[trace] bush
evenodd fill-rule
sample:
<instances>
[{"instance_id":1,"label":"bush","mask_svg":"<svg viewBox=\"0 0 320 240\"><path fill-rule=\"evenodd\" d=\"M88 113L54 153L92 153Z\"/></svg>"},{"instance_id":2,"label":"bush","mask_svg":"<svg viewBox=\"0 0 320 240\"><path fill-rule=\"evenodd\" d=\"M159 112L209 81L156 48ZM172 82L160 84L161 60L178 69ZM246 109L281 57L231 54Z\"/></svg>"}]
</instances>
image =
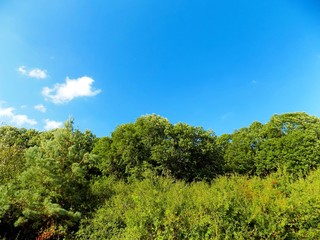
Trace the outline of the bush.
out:
<instances>
[{"instance_id":1,"label":"bush","mask_svg":"<svg viewBox=\"0 0 320 240\"><path fill-rule=\"evenodd\" d=\"M320 183L320 169L305 178L294 181L281 173L275 173L264 179L256 177L249 179L243 176L221 177L210 184L202 182L188 184L182 181L175 181L169 178L155 177L126 184L120 182L114 185L114 194L91 218L83 220L77 236L82 239L208 239L318 239L320 235L319 223L320 201L319 193Z\"/></svg>"}]
</instances>

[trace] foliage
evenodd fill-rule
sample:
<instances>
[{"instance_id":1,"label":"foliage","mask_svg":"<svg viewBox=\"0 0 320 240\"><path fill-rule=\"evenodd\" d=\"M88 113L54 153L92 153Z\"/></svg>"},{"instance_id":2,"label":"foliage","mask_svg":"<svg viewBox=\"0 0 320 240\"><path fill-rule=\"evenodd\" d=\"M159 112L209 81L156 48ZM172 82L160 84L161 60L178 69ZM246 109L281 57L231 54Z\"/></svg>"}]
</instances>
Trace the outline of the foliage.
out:
<instances>
[{"instance_id":1,"label":"foliage","mask_svg":"<svg viewBox=\"0 0 320 240\"><path fill-rule=\"evenodd\" d=\"M222 135L218 140L223 150L226 167L229 171L244 174L265 176L274 171L280 168L285 168L289 173L306 175L310 170L317 168L320 163L320 119L316 117L310 116L304 113L289 113L281 115L274 115L269 122L264 125L257 122L253 123L249 128L243 128L229 135Z\"/></svg>"},{"instance_id":2,"label":"foliage","mask_svg":"<svg viewBox=\"0 0 320 240\"><path fill-rule=\"evenodd\" d=\"M182 123L172 124L166 119L154 114L140 117L135 122L118 126L111 135L97 139L90 131L81 132L73 128L73 121L69 119L64 128L43 132L7 126L0 127L0 239L7 239L272 239L320 239L320 171L318 167L320 163L320 119L303 113L289 113L274 116L265 124L255 122L248 127L237 130L231 134L226 134L216 137L214 132Z\"/></svg>"},{"instance_id":3,"label":"foliage","mask_svg":"<svg viewBox=\"0 0 320 240\"><path fill-rule=\"evenodd\" d=\"M33 130L20 129L15 127L6 126L2 126L0 129L0 182L3 183L7 182L11 180L16 176L23 171L25 164L24 154L27 148L38 144L38 140L39 134L37 131Z\"/></svg>"},{"instance_id":4,"label":"foliage","mask_svg":"<svg viewBox=\"0 0 320 240\"><path fill-rule=\"evenodd\" d=\"M14 184L7 185L11 193L10 197L11 201L7 212L3 213L4 218L11 218L17 231L21 231L26 236L31 237L39 231L43 233L48 229L56 229L55 235L65 235L67 229L75 225L80 219L82 210L86 208L84 204L88 198L89 183L87 180L87 174L90 161L90 157L89 153L92 149L94 136L90 132L82 133L77 130L73 130L71 121L69 121L64 128L56 130L53 134L53 138L48 140L43 140L39 146L29 147L25 153L25 170L14 180Z\"/></svg>"},{"instance_id":5,"label":"foliage","mask_svg":"<svg viewBox=\"0 0 320 240\"><path fill-rule=\"evenodd\" d=\"M121 179L136 178L141 178L144 171L148 169L152 169L161 175L169 175L179 179L184 179L188 181L205 178L210 179L218 174L222 172L222 157L219 153L216 143L216 138L213 132L207 131L200 127L193 127L186 124L179 123L175 125L170 124L168 120L156 115L147 115L140 118L134 123L125 124L118 127L112 134L111 138L103 138L98 141L93 151L100 159L99 165L102 172L107 175L114 175Z\"/></svg>"},{"instance_id":6,"label":"foliage","mask_svg":"<svg viewBox=\"0 0 320 240\"><path fill-rule=\"evenodd\" d=\"M256 171L255 160L256 153L259 151L261 142L263 141L262 138L261 133L263 126L260 122L255 122L248 128L243 128L234 132L233 134L226 134L221 136L218 141L221 146L224 153L224 157L226 164L226 170L236 172L242 174L247 174L251 175Z\"/></svg>"},{"instance_id":7,"label":"foliage","mask_svg":"<svg viewBox=\"0 0 320 240\"><path fill-rule=\"evenodd\" d=\"M286 173L273 174L263 179L256 177L249 179L244 176L220 177L210 184L203 182L196 182L189 184L169 178L157 177L151 177L143 180L130 183L119 182L113 185L113 195L94 213L92 218L83 219L80 229L77 234L78 239L222 239L319 239L320 235L319 223L320 200L318 192L320 185L320 172L318 169L305 179L301 178L297 181L290 181Z\"/></svg>"}]
</instances>

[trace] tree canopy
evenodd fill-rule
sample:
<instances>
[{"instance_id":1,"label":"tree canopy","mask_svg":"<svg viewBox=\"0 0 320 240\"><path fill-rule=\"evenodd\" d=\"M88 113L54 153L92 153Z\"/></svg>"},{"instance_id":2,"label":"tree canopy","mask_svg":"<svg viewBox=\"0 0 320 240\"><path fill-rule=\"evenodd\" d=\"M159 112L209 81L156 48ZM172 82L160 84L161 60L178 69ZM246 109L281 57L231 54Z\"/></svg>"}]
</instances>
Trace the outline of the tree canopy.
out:
<instances>
[{"instance_id":1,"label":"tree canopy","mask_svg":"<svg viewBox=\"0 0 320 240\"><path fill-rule=\"evenodd\" d=\"M141 116L134 122L120 125L108 136L98 138L88 130L83 132L74 128L72 119L66 122L63 128L43 132L8 126L0 126L0 239L113 239L218 239L222 238L237 239L271 238L276 239L319 239L320 235L318 214L320 210L320 198L316 191L320 185L318 165L320 165L320 118L299 112L272 116L267 123L254 122L249 126L217 137L213 131L181 123L171 124L168 119L154 114Z\"/></svg>"},{"instance_id":2,"label":"tree canopy","mask_svg":"<svg viewBox=\"0 0 320 240\"><path fill-rule=\"evenodd\" d=\"M274 115L267 124L263 124L256 122L247 128L243 128L234 132L235 133L220 136L218 140L223 150L227 169L232 172L236 172L242 174L251 174L266 175L280 168L285 168L287 171L298 174L304 174L311 170L316 168L320 163L320 153L319 149L320 139L320 122L319 118L307 115L306 113L287 113L289 114Z\"/></svg>"},{"instance_id":3,"label":"tree canopy","mask_svg":"<svg viewBox=\"0 0 320 240\"><path fill-rule=\"evenodd\" d=\"M96 154L100 157L101 167L101 171L106 174L114 174L120 178L127 178L131 176L140 178L145 170L149 169L161 175L169 175L179 179L183 179L189 181L206 178L210 179L220 173L222 173L223 161L216 143L216 135L211 131L206 131L200 127L193 127L186 124L180 123L173 125L166 119L156 115L148 115L138 118L136 122L122 125L116 128L111 137L100 139L92 152Z\"/></svg>"}]
</instances>

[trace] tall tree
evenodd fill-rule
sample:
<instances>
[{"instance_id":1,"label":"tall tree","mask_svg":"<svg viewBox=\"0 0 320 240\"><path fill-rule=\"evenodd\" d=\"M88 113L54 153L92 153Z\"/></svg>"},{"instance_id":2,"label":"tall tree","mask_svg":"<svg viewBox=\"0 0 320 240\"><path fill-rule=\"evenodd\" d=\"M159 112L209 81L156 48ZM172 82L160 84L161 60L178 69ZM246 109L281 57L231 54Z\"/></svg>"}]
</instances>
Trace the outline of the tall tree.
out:
<instances>
[{"instance_id":1,"label":"tall tree","mask_svg":"<svg viewBox=\"0 0 320 240\"><path fill-rule=\"evenodd\" d=\"M295 174L304 174L320 165L320 119L316 117L307 115L308 114L299 112L272 116L269 122L264 125L257 122L253 123L249 128L243 128L234 132L233 134L220 136L218 140L220 147L223 151L227 169L232 172L236 172L242 174L256 174L264 176L280 168L285 168L286 170Z\"/></svg>"},{"instance_id":2,"label":"tall tree","mask_svg":"<svg viewBox=\"0 0 320 240\"><path fill-rule=\"evenodd\" d=\"M257 169L257 173L264 175L279 168L286 168L287 171L294 173L299 173L304 174L320 165L320 119L316 117L307 115L306 113L287 113L289 114L274 115L264 127L262 132L264 139L261 145L260 150L256 156L255 163Z\"/></svg>"},{"instance_id":3,"label":"tall tree","mask_svg":"<svg viewBox=\"0 0 320 240\"><path fill-rule=\"evenodd\" d=\"M120 178L136 177L141 178L146 169L150 169L160 175L166 175L168 174L180 179L185 179L189 181L196 179L211 178L222 171L222 158L219 153L216 143L216 137L212 131L206 131L200 127L192 127L186 124L179 123L173 126L167 119L153 114L140 117L133 123L125 124L118 127L112 134L111 138L105 138L99 141L92 152L100 156L101 171L105 173L115 175Z\"/></svg>"},{"instance_id":4,"label":"tall tree","mask_svg":"<svg viewBox=\"0 0 320 240\"><path fill-rule=\"evenodd\" d=\"M100 161L101 171L107 174L115 175L119 178L137 177L140 178L146 169L157 168L158 162L152 158L152 148L161 143L165 137L165 130L170 124L168 120L159 116L152 114L153 115L148 115L138 118L136 122L121 125L115 129L115 130L112 134L111 138L104 138L98 141L93 151L96 155L100 156Z\"/></svg>"},{"instance_id":5,"label":"tall tree","mask_svg":"<svg viewBox=\"0 0 320 240\"><path fill-rule=\"evenodd\" d=\"M223 165L222 156L216 143L216 137L213 131L205 131L203 128L190 126L182 123L178 123L167 128L165 132L166 136L160 145L155 148L153 152L153 158L158 160L161 164L163 171L167 171L174 177L180 179L184 179L188 181L197 180L208 179L210 180L218 174L222 173Z\"/></svg>"},{"instance_id":6,"label":"tall tree","mask_svg":"<svg viewBox=\"0 0 320 240\"><path fill-rule=\"evenodd\" d=\"M248 128L242 128L236 131L232 134L224 135L220 136L218 141L221 148L224 153L224 157L226 165L226 170L230 172L234 172L242 174L253 174L255 171L254 159L256 154L259 150L262 139L261 133L263 125L259 122L255 122Z\"/></svg>"},{"instance_id":7,"label":"tall tree","mask_svg":"<svg viewBox=\"0 0 320 240\"><path fill-rule=\"evenodd\" d=\"M52 235L58 236L66 234L68 228L72 227L80 219L81 213L86 208L86 204L89 197L89 192L88 171L91 159L89 154L93 146L94 136L88 131L84 133L73 129L73 123L71 120L66 123L65 128L54 130L52 139L43 139L40 145L29 148L26 152L26 169L21 173L12 187L14 194L11 198L15 199L11 203L11 211L14 211L13 217L17 220L14 223L17 228L16 231L24 231L29 230L23 234L29 237L34 237L41 229L45 232L51 232Z\"/></svg>"},{"instance_id":8,"label":"tall tree","mask_svg":"<svg viewBox=\"0 0 320 240\"><path fill-rule=\"evenodd\" d=\"M39 132L32 130L27 130L23 128L19 128L8 126L0 127L0 183L3 184L13 179L23 171L25 166L25 161L24 154L27 149L38 144Z\"/></svg>"}]
</instances>

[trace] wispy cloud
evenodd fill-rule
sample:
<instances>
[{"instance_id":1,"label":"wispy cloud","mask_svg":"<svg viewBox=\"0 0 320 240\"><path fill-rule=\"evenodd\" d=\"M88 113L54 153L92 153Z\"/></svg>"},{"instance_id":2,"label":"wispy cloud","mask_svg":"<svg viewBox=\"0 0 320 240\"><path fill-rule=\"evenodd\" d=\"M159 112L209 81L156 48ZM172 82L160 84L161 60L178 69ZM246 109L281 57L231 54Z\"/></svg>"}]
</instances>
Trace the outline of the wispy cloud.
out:
<instances>
[{"instance_id":1,"label":"wispy cloud","mask_svg":"<svg viewBox=\"0 0 320 240\"><path fill-rule=\"evenodd\" d=\"M17 114L15 113L15 109L12 107L4 108L0 106L0 116L1 122L8 123L15 125L19 127L23 126L24 125L29 125L33 126L37 124L37 121L28 117L27 115Z\"/></svg>"},{"instance_id":2,"label":"wispy cloud","mask_svg":"<svg viewBox=\"0 0 320 240\"><path fill-rule=\"evenodd\" d=\"M25 66L21 66L18 68L18 72L22 74L23 75L28 75L28 71L27 71Z\"/></svg>"},{"instance_id":3,"label":"wispy cloud","mask_svg":"<svg viewBox=\"0 0 320 240\"><path fill-rule=\"evenodd\" d=\"M35 109L43 113L47 112L45 111L47 110L45 106L41 104L37 104L39 105L35 105L34 108Z\"/></svg>"},{"instance_id":4,"label":"wispy cloud","mask_svg":"<svg viewBox=\"0 0 320 240\"><path fill-rule=\"evenodd\" d=\"M221 119L224 120L225 120L232 116L232 112L229 112L221 116Z\"/></svg>"},{"instance_id":5,"label":"wispy cloud","mask_svg":"<svg viewBox=\"0 0 320 240\"><path fill-rule=\"evenodd\" d=\"M75 79L69 79L67 76L65 83L59 84L60 83L55 84L53 88L51 88L47 87L43 88L42 93L45 97L51 101L56 104L66 103L76 98L81 97L91 97L96 95L100 93L101 91L100 89L96 90L92 89L92 85L95 81L91 78L86 76Z\"/></svg>"},{"instance_id":6,"label":"wispy cloud","mask_svg":"<svg viewBox=\"0 0 320 240\"><path fill-rule=\"evenodd\" d=\"M253 84L257 84L257 81L256 80L252 80L251 83Z\"/></svg>"},{"instance_id":7,"label":"wispy cloud","mask_svg":"<svg viewBox=\"0 0 320 240\"><path fill-rule=\"evenodd\" d=\"M64 125L62 124L64 123L55 121L47 119L46 118L45 123L44 129L46 130L50 130L58 128L60 128Z\"/></svg>"},{"instance_id":8,"label":"wispy cloud","mask_svg":"<svg viewBox=\"0 0 320 240\"><path fill-rule=\"evenodd\" d=\"M23 75L33 78L39 79L43 79L47 78L47 72L48 71L37 68L32 69L28 69L24 66L21 66L18 68L18 72Z\"/></svg>"}]
</instances>

